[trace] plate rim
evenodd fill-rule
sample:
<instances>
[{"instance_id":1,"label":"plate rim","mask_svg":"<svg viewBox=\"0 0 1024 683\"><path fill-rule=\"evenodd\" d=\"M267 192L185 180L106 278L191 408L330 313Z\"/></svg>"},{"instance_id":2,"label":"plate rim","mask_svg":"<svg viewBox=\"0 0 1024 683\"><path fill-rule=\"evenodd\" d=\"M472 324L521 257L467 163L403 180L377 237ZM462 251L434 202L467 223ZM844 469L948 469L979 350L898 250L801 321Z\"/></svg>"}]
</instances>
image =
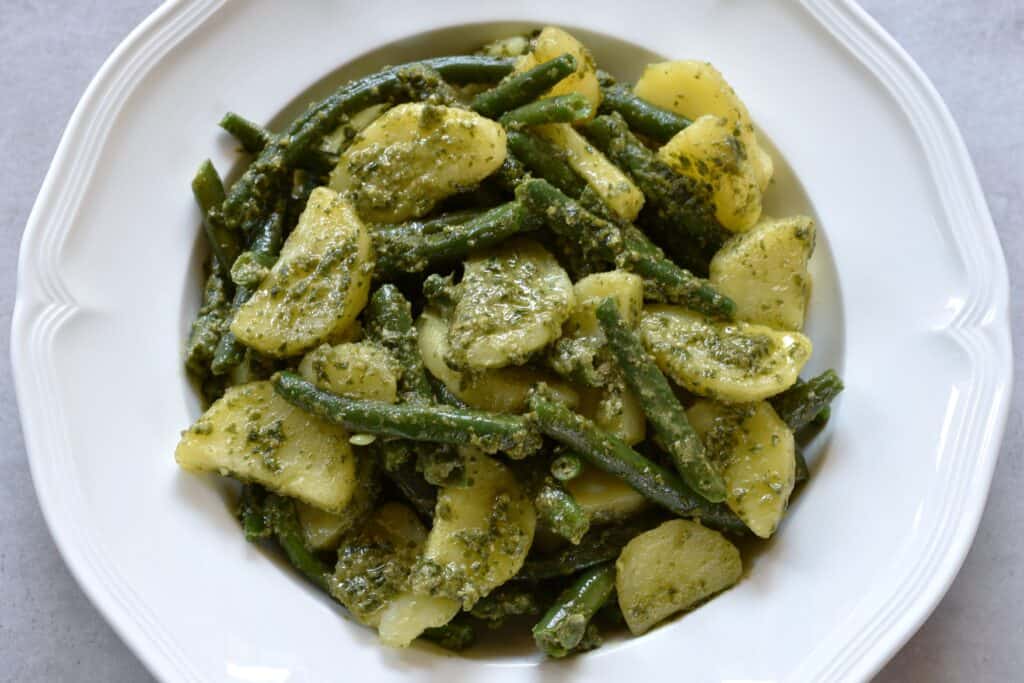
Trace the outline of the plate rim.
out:
<instances>
[{"instance_id":1,"label":"plate rim","mask_svg":"<svg viewBox=\"0 0 1024 683\"><path fill-rule=\"evenodd\" d=\"M969 423L962 426L977 455L969 470L964 463L958 485L972 488L971 496L961 496L959 514L946 516L947 523L933 529L935 539L907 577L907 591L889 601L816 678L820 680L867 679L876 674L922 625L944 596L963 563L978 528L997 461L1008 414L1013 365L1009 318L1009 277L1002 248L970 156L960 132L943 100L919 66L874 19L853 0L801 0L802 7L879 80L910 120L926 153L944 215L964 264L969 296L944 330L969 356L974 386L985 385ZM174 649L128 585L117 586L115 570L103 566L88 540L68 527L65 498L56 496L47 477L47 453L39 426L61 424L60 408L38 399L45 395L46 369L26 363L32 349L48 349L47 341L79 308L55 268L46 268L48 254L57 253L67 223L59 218L73 213L83 197L84 188L57 183L80 159L98 155L104 144L103 124L118 114L142 75L225 4L225 0L167 0L138 25L112 52L84 92L63 133L22 235L11 329L11 356L14 386L33 483L46 523L67 566L89 599L151 673L160 680L203 680L202 674ZM55 444L67 453L70 443Z\"/></svg>"}]
</instances>

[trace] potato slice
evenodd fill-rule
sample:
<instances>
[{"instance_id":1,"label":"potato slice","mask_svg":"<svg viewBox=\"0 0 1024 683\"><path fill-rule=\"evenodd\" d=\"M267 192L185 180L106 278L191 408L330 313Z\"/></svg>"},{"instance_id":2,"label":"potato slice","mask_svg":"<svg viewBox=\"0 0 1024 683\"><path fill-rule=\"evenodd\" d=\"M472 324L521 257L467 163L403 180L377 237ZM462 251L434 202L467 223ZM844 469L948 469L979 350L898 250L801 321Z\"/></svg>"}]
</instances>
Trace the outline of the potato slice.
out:
<instances>
[{"instance_id":1,"label":"potato slice","mask_svg":"<svg viewBox=\"0 0 1024 683\"><path fill-rule=\"evenodd\" d=\"M577 60L577 70L555 85L546 95L551 96L579 93L591 103L593 112L597 113L601 100L601 93L596 74L596 64L589 50L572 35L560 28L549 26L544 28L534 41L533 50L519 59L516 65L516 71L526 71L540 64L556 58L568 52Z\"/></svg>"},{"instance_id":2,"label":"potato slice","mask_svg":"<svg viewBox=\"0 0 1024 683\"><path fill-rule=\"evenodd\" d=\"M633 538L622 551L616 563L616 588L620 607L630 631L638 636L672 614L690 609L736 583L742 574L742 565L739 550L719 533L687 520L674 519Z\"/></svg>"},{"instance_id":3,"label":"potato slice","mask_svg":"<svg viewBox=\"0 0 1024 683\"><path fill-rule=\"evenodd\" d=\"M689 421L705 443L726 484L728 505L758 537L768 538L774 533L785 512L795 484L795 448L793 434L768 403L763 401L743 406L732 407L704 400L696 403L687 411Z\"/></svg>"},{"instance_id":4,"label":"potato slice","mask_svg":"<svg viewBox=\"0 0 1024 683\"><path fill-rule=\"evenodd\" d=\"M462 449L466 465L466 476L469 486L445 486L439 492L434 523L427 540L423 557L413 574L413 588L416 593L445 597L460 601L464 609L469 609L481 598L516 574L520 569L531 546L536 525L536 515L531 501L512 473L506 466L474 449Z\"/></svg>"},{"instance_id":5,"label":"potato slice","mask_svg":"<svg viewBox=\"0 0 1024 683\"><path fill-rule=\"evenodd\" d=\"M445 625L457 615L461 608L460 602L450 598L406 592L393 599L382 612L379 619L378 633L382 643L391 647L407 647L427 629Z\"/></svg>"},{"instance_id":6,"label":"potato slice","mask_svg":"<svg viewBox=\"0 0 1024 683\"><path fill-rule=\"evenodd\" d=\"M730 124L740 127L739 136L747 149L761 190L765 191L773 174L773 163L771 158L758 142L749 111L719 71L709 63L692 60L682 60L649 64L634 89L635 94L647 101L675 112L693 120L707 114L726 119Z\"/></svg>"},{"instance_id":7,"label":"potato slice","mask_svg":"<svg viewBox=\"0 0 1024 683\"><path fill-rule=\"evenodd\" d=\"M730 402L749 402L762 400L785 390L795 383L800 371L812 354L812 341L798 332L785 332L744 322L728 323L713 322L695 313L677 306L657 305L646 309L641 317L640 332L642 340L662 371L688 390L698 395Z\"/></svg>"},{"instance_id":8,"label":"potato slice","mask_svg":"<svg viewBox=\"0 0 1024 683\"><path fill-rule=\"evenodd\" d=\"M593 525L623 520L648 507L648 500L620 478L591 466L586 466L580 475L565 483L565 487L587 514Z\"/></svg>"},{"instance_id":9,"label":"potato slice","mask_svg":"<svg viewBox=\"0 0 1024 683\"><path fill-rule=\"evenodd\" d=\"M706 115L700 117L689 126L678 133L658 150L658 157L677 172L692 178L703 187L708 187L717 218L724 228L735 232L741 232L750 228L757 222L762 210L762 192L758 182L758 175L747 149L747 145L737 126L720 117Z\"/></svg>"},{"instance_id":10,"label":"potato slice","mask_svg":"<svg viewBox=\"0 0 1024 683\"><path fill-rule=\"evenodd\" d=\"M579 404L579 396L573 387L552 374L528 367L510 367L465 374L451 368L445 360L449 353L447 322L435 311L428 309L417 319L418 342L419 350L427 371L446 386L457 397L472 407L493 412L521 413L526 411L530 388L543 381L568 405L573 406Z\"/></svg>"},{"instance_id":11,"label":"potato slice","mask_svg":"<svg viewBox=\"0 0 1024 683\"><path fill-rule=\"evenodd\" d=\"M804 215L780 219L763 218L752 230L730 239L714 257L710 265L710 279L720 292L733 299L736 305L736 314L739 319L783 330L802 330L810 294L811 284L808 263L815 246L815 227L812 220Z\"/></svg>"},{"instance_id":12,"label":"potato slice","mask_svg":"<svg viewBox=\"0 0 1024 683\"><path fill-rule=\"evenodd\" d=\"M340 331L350 326L367 302L372 274L371 236L349 203L327 188L315 188L311 194L297 225L284 244L279 259L253 296L239 308L231 325L231 331L242 343L267 355L282 357L297 355L324 342L335 330Z\"/></svg>"},{"instance_id":13,"label":"potato slice","mask_svg":"<svg viewBox=\"0 0 1024 683\"><path fill-rule=\"evenodd\" d=\"M174 454L180 467L194 471L210 471L261 484L271 490L294 498L326 511L340 513L349 505L359 485L356 474L356 459L348 443L348 435L343 429L308 415L278 396L270 382L260 381L230 388L183 434Z\"/></svg>"},{"instance_id":14,"label":"potato slice","mask_svg":"<svg viewBox=\"0 0 1024 683\"><path fill-rule=\"evenodd\" d=\"M446 359L451 366L461 369L484 370L522 364L534 353L558 337L565 321L573 310L575 300L571 280L553 256L536 242L524 239L517 239L475 254L465 262L464 275L458 287L459 299L454 309L448 333L449 353Z\"/></svg>"},{"instance_id":15,"label":"potato slice","mask_svg":"<svg viewBox=\"0 0 1024 683\"><path fill-rule=\"evenodd\" d=\"M364 129L342 155L330 178L329 186L350 198L363 218L372 222L398 222L425 215L442 199L456 193L471 189L501 166L507 154L505 131L498 123L465 109L420 103L407 103L393 107Z\"/></svg>"},{"instance_id":16,"label":"potato slice","mask_svg":"<svg viewBox=\"0 0 1024 683\"><path fill-rule=\"evenodd\" d=\"M298 371L305 379L330 392L348 397L384 401L393 404L397 399L397 367L391 356L381 348L368 342L341 343L335 346L323 345L308 353L299 364Z\"/></svg>"}]
</instances>

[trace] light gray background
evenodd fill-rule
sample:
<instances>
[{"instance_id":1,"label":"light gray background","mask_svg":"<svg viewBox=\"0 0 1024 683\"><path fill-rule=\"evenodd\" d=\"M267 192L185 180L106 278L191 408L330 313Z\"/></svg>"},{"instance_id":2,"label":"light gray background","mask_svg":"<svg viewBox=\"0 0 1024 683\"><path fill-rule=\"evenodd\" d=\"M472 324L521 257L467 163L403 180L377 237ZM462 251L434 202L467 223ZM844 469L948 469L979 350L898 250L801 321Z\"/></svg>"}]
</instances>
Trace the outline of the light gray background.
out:
<instances>
[{"instance_id":1,"label":"light gray background","mask_svg":"<svg viewBox=\"0 0 1024 683\"><path fill-rule=\"evenodd\" d=\"M56 2L52 0L0 0L0 315L2 319L0 370L0 537L0 679L25 682L65 680L121 682L150 680L146 671L90 604L67 571L45 526L31 485L10 376L8 344L19 238L63 128L86 85L118 42L158 4L150 0L94 0L86 2ZM1016 339L1024 326L1019 304L1024 301L1024 114L1024 0L862 0L862 4L893 34L927 72L951 108L973 156L1009 263L1014 302L1013 331ZM883 681L1020 681L1024 660L1024 554L1020 542L1024 527L1020 491L1024 489L1024 436L1019 373L1014 379L1015 398L992 491L973 549L951 590L932 617L878 678ZM1017 366L1024 369L1024 345L1017 344Z\"/></svg>"}]
</instances>

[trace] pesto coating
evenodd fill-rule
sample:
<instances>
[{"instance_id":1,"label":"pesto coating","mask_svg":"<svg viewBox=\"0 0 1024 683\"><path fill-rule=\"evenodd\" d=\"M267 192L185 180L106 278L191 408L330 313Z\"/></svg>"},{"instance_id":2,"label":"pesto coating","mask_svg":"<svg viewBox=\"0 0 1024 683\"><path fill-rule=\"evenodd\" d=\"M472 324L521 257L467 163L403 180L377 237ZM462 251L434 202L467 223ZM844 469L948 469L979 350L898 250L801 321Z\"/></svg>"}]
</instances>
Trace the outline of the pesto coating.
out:
<instances>
[{"instance_id":1,"label":"pesto coating","mask_svg":"<svg viewBox=\"0 0 1024 683\"><path fill-rule=\"evenodd\" d=\"M594 616L608 601L615 589L615 563L608 563L587 570L559 596L542 618L533 628L532 632L538 648L550 657L561 658L573 652L584 638L590 621Z\"/></svg>"},{"instance_id":2,"label":"pesto coating","mask_svg":"<svg viewBox=\"0 0 1024 683\"><path fill-rule=\"evenodd\" d=\"M515 580L530 581L543 580L567 576L602 563L614 560L623 548L632 538L656 525L660 519L652 516L641 516L619 523L593 528L586 534L578 545L569 546L551 555L530 556L517 575Z\"/></svg>"},{"instance_id":3,"label":"pesto coating","mask_svg":"<svg viewBox=\"0 0 1024 683\"><path fill-rule=\"evenodd\" d=\"M726 489L724 481L708 458L704 445L690 424L682 407L667 380L646 352L641 341L623 322L614 299L608 297L597 309L596 313L609 345L622 371L627 384L638 398L645 414L654 430L656 443L668 453L677 471L689 487L709 501L720 502L726 499Z\"/></svg>"},{"instance_id":4,"label":"pesto coating","mask_svg":"<svg viewBox=\"0 0 1024 683\"><path fill-rule=\"evenodd\" d=\"M522 417L437 405L429 406L406 404L392 404L376 401L347 399L324 391L292 372L278 372L271 378L275 391L289 402L311 414L355 432L394 436L419 441L474 446L488 453L502 451L520 457L535 452L541 445L540 437L533 425Z\"/></svg>"}]
</instances>

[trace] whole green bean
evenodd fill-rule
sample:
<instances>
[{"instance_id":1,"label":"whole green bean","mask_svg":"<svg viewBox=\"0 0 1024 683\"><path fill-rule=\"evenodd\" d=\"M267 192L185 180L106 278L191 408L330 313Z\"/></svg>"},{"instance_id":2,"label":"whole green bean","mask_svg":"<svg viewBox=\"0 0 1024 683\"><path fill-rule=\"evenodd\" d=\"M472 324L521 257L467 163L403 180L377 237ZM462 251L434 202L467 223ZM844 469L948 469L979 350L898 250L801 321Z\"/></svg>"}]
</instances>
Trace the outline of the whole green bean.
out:
<instances>
[{"instance_id":1,"label":"whole green bean","mask_svg":"<svg viewBox=\"0 0 1024 683\"><path fill-rule=\"evenodd\" d=\"M565 452L557 457L551 462L550 469L551 474L559 481L569 481L579 476L582 472L583 468L583 464L579 455L573 452Z\"/></svg>"},{"instance_id":2,"label":"whole green bean","mask_svg":"<svg viewBox=\"0 0 1024 683\"><path fill-rule=\"evenodd\" d=\"M250 154L259 154L273 139L273 134L262 126L234 112L227 112L218 125L238 141L244 151ZM317 174L324 174L330 172L336 165L338 161L338 156L318 148L314 147L296 164Z\"/></svg>"},{"instance_id":3,"label":"whole green bean","mask_svg":"<svg viewBox=\"0 0 1024 683\"><path fill-rule=\"evenodd\" d=\"M565 158L564 152L545 140L527 131L509 130L507 134L507 143L509 151L536 177L546 180L568 196L577 198L587 185L584 180L574 171Z\"/></svg>"},{"instance_id":4,"label":"whole green bean","mask_svg":"<svg viewBox=\"0 0 1024 683\"><path fill-rule=\"evenodd\" d=\"M506 128L514 128L555 123L575 123L586 119L592 115L593 108L588 99L579 93L573 93L536 100L509 111L501 116L500 121Z\"/></svg>"},{"instance_id":5,"label":"whole green bean","mask_svg":"<svg viewBox=\"0 0 1024 683\"><path fill-rule=\"evenodd\" d=\"M662 143L666 142L677 133L693 123L687 118L646 101L634 94L627 85L614 85L603 89L600 109L602 113L618 112L632 130Z\"/></svg>"},{"instance_id":6,"label":"whole green bean","mask_svg":"<svg viewBox=\"0 0 1024 683\"><path fill-rule=\"evenodd\" d=\"M593 422L573 412L563 405L544 397L543 392L535 390L531 395L529 404L543 433L579 453L593 465L623 479L645 497L681 517L696 518L706 525L720 530L741 533L746 529L744 525L725 505L709 503L691 491L675 474L642 456L619 439L599 429Z\"/></svg>"},{"instance_id":7,"label":"whole green bean","mask_svg":"<svg viewBox=\"0 0 1024 683\"><path fill-rule=\"evenodd\" d=\"M262 211L269 201L269 191L289 169L293 168L308 150L312 149L347 116L373 105L415 97L415 91L438 83L427 71L439 73L441 79L456 83L477 82L494 82L512 71L513 61L473 56L457 56L433 59L389 68L343 85L322 101L312 106L290 124L283 134L275 137L261 152L231 189L224 203L224 213L229 224L237 226Z\"/></svg>"},{"instance_id":8,"label":"whole green bean","mask_svg":"<svg viewBox=\"0 0 1024 683\"><path fill-rule=\"evenodd\" d=\"M626 383L636 396L655 433L655 442L668 453L677 471L688 486L709 501L720 502L726 499L726 483L709 460L703 443L687 419L686 414L667 380L647 353L642 343L622 320L615 299L607 297L597 308L596 315L611 349L622 371Z\"/></svg>"},{"instance_id":9,"label":"whole green bean","mask_svg":"<svg viewBox=\"0 0 1024 683\"><path fill-rule=\"evenodd\" d=\"M830 369L807 381L796 384L769 401L780 417L794 433L809 425L823 410L825 410L844 388L843 382L834 370Z\"/></svg>"},{"instance_id":10,"label":"whole green bean","mask_svg":"<svg viewBox=\"0 0 1024 683\"><path fill-rule=\"evenodd\" d=\"M478 94L471 103L471 108L482 115L497 119L501 114L538 98L556 84L575 71L577 64L573 56L566 53L526 71L510 76L491 89Z\"/></svg>"},{"instance_id":11,"label":"whole green bean","mask_svg":"<svg viewBox=\"0 0 1024 683\"><path fill-rule=\"evenodd\" d=\"M559 658L570 654L582 641L590 621L597 612L609 599L615 588L615 563L608 563L587 570L569 587L562 593L532 630L535 641L539 649L549 656Z\"/></svg>"},{"instance_id":12,"label":"whole green bean","mask_svg":"<svg viewBox=\"0 0 1024 683\"><path fill-rule=\"evenodd\" d=\"M219 175L208 158L199 167L192 181L193 194L202 212L204 231L222 274L228 277L231 266L241 250L237 234L227 228L220 208L225 198L224 188Z\"/></svg>"},{"instance_id":13,"label":"whole green bean","mask_svg":"<svg viewBox=\"0 0 1024 683\"><path fill-rule=\"evenodd\" d=\"M354 432L388 435L419 441L475 446L488 453L503 451L514 457L522 457L540 449L541 440L534 426L523 417L435 405L392 404L379 401L349 399L326 392L292 372L278 372L271 379L277 393L291 403L311 414L344 427Z\"/></svg>"}]
</instances>

